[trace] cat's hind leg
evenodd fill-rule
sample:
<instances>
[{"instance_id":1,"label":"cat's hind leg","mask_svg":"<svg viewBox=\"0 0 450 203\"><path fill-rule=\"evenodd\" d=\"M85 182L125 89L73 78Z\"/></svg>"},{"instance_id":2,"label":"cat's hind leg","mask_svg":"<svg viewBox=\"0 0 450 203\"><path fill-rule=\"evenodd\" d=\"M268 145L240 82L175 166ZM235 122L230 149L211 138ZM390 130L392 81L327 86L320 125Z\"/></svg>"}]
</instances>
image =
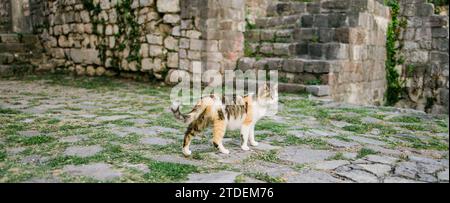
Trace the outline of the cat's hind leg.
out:
<instances>
[{"instance_id":1,"label":"cat's hind leg","mask_svg":"<svg viewBox=\"0 0 450 203\"><path fill-rule=\"evenodd\" d=\"M213 128L213 143L216 148L218 148L221 153L227 154L231 153L223 146L223 140L226 130L226 121L224 120L219 120L221 119L214 121Z\"/></svg>"},{"instance_id":2,"label":"cat's hind leg","mask_svg":"<svg viewBox=\"0 0 450 203\"><path fill-rule=\"evenodd\" d=\"M198 119L191 123L185 133L183 144L183 148L182 151L185 156L190 156L192 153L189 148L192 140L194 136L200 133L209 125L209 121L204 117L204 114L202 114Z\"/></svg>"}]
</instances>

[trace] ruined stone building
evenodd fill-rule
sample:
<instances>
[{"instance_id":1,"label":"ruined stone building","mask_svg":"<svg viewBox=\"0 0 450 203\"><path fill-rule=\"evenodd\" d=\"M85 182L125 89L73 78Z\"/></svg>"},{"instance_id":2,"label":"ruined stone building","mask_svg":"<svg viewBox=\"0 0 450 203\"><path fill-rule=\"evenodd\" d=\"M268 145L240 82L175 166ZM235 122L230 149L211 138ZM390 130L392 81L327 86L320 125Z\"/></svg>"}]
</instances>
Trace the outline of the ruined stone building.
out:
<instances>
[{"instance_id":1,"label":"ruined stone building","mask_svg":"<svg viewBox=\"0 0 450 203\"><path fill-rule=\"evenodd\" d=\"M141 77L167 81L170 76L191 73L194 67L200 67L204 70L217 70L222 73L226 70L278 70L282 89L286 91L306 91L317 96L327 96L335 100L349 103L382 105L387 85L385 65L386 61L386 35L391 18L390 8L380 0L156 0L0 0L0 71L2 75L22 73L29 71L46 72L63 71L79 75L96 76L100 75L130 77ZM400 26L399 53L405 62L398 66L405 92L398 106L410 107L431 112L448 112L449 91L448 76L448 15L436 14L434 5L424 0L397 0L400 6L400 16L405 22Z\"/></svg>"}]
</instances>

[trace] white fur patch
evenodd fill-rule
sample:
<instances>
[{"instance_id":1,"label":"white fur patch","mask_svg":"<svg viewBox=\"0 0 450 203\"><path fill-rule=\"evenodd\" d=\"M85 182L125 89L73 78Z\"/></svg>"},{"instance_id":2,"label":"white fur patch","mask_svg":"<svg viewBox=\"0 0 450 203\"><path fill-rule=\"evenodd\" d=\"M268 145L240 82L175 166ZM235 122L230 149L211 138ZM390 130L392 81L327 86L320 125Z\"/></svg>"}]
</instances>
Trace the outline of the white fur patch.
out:
<instances>
[{"instance_id":1,"label":"white fur patch","mask_svg":"<svg viewBox=\"0 0 450 203\"><path fill-rule=\"evenodd\" d=\"M227 129L230 130L237 130L241 128L243 123L244 119L230 119L229 121L228 119L227 125Z\"/></svg>"},{"instance_id":2,"label":"white fur patch","mask_svg":"<svg viewBox=\"0 0 450 203\"><path fill-rule=\"evenodd\" d=\"M181 104L177 102L173 102L171 106L172 111L173 110L177 110L179 108Z\"/></svg>"}]
</instances>

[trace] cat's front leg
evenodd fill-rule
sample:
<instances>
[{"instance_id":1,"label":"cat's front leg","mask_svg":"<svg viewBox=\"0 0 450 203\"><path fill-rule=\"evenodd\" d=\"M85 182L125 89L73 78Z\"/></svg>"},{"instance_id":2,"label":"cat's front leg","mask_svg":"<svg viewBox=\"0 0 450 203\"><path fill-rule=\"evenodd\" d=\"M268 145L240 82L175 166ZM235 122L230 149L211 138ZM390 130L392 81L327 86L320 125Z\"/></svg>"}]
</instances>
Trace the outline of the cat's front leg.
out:
<instances>
[{"instance_id":1,"label":"cat's front leg","mask_svg":"<svg viewBox=\"0 0 450 203\"><path fill-rule=\"evenodd\" d=\"M255 129L254 131L255 126L253 123L250 127L249 137L249 141L251 146L258 146L259 144L259 143L255 141L255 131L254 133Z\"/></svg>"},{"instance_id":2,"label":"cat's front leg","mask_svg":"<svg viewBox=\"0 0 450 203\"><path fill-rule=\"evenodd\" d=\"M241 148L245 151L251 150L250 149L248 146L248 142L250 130L250 126L246 125L243 125L241 128Z\"/></svg>"}]
</instances>

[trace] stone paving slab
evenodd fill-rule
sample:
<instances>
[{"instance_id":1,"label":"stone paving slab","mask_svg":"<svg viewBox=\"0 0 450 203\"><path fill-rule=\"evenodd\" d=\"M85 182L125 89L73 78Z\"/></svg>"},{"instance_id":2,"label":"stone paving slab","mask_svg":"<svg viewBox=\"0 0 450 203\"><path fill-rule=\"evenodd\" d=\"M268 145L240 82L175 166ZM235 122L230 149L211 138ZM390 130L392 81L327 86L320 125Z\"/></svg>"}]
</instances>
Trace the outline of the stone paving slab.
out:
<instances>
[{"instance_id":1,"label":"stone paving slab","mask_svg":"<svg viewBox=\"0 0 450 203\"><path fill-rule=\"evenodd\" d=\"M103 163L93 163L95 164L82 165L78 166L70 165L64 167L63 170L66 173L77 176L84 176L96 179L102 181L112 180L112 179L121 177L122 173L117 171L113 169L111 165Z\"/></svg>"},{"instance_id":2,"label":"stone paving slab","mask_svg":"<svg viewBox=\"0 0 450 203\"><path fill-rule=\"evenodd\" d=\"M224 171L223 172L219 172L206 174L193 174L189 175L187 183L234 183L236 179L236 177L240 174L236 172Z\"/></svg>"},{"instance_id":3,"label":"stone paving slab","mask_svg":"<svg viewBox=\"0 0 450 203\"><path fill-rule=\"evenodd\" d=\"M342 180L334 177L328 173L317 171L308 170L302 172L295 176L291 176L288 180L287 182L294 183L325 183L323 182L330 183L339 183L346 182Z\"/></svg>"},{"instance_id":4,"label":"stone paving slab","mask_svg":"<svg viewBox=\"0 0 450 203\"><path fill-rule=\"evenodd\" d=\"M334 160L330 161L327 161L319 162L314 165L314 168L321 170L333 170L337 168L345 165L350 164L350 162L345 160Z\"/></svg>"},{"instance_id":5,"label":"stone paving slab","mask_svg":"<svg viewBox=\"0 0 450 203\"><path fill-rule=\"evenodd\" d=\"M374 175L371 174L371 173L360 170L348 170L344 171L341 171L337 172L338 175L348 179L354 181L358 183L377 183L379 182L378 178Z\"/></svg>"},{"instance_id":6,"label":"stone paving slab","mask_svg":"<svg viewBox=\"0 0 450 203\"><path fill-rule=\"evenodd\" d=\"M140 143L148 145L166 145L174 143L174 141L170 139L161 138L155 137L151 137L149 138L142 138L140 142Z\"/></svg>"},{"instance_id":7,"label":"stone paving slab","mask_svg":"<svg viewBox=\"0 0 450 203\"><path fill-rule=\"evenodd\" d=\"M59 142L68 143L72 143L81 142L79 141L87 140L87 137L85 136L79 135L75 135L73 136L63 137L59 139L61 141Z\"/></svg>"},{"instance_id":8,"label":"stone paving slab","mask_svg":"<svg viewBox=\"0 0 450 203\"><path fill-rule=\"evenodd\" d=\"M75 146L69 147L65 150L64 155L68 156L72 156L85 157L93 156L98 153L102 151L104 149L100 146L98 145L95 145L91 146Z\"/></svg>"},{"instance_id":9,"label":"stone paving slab","mask_svg":"<svg viewBox=\"0 0 450 203\"><path fill-rule=\"evenodd\" d=\"M321 150L316 150L304 148L294 147L287 147L280 152L280 159L293 162L299 164L311 163L313 162L322 161L334 155L334 153L329 151Z\"/></svg>"}]
</instances>

